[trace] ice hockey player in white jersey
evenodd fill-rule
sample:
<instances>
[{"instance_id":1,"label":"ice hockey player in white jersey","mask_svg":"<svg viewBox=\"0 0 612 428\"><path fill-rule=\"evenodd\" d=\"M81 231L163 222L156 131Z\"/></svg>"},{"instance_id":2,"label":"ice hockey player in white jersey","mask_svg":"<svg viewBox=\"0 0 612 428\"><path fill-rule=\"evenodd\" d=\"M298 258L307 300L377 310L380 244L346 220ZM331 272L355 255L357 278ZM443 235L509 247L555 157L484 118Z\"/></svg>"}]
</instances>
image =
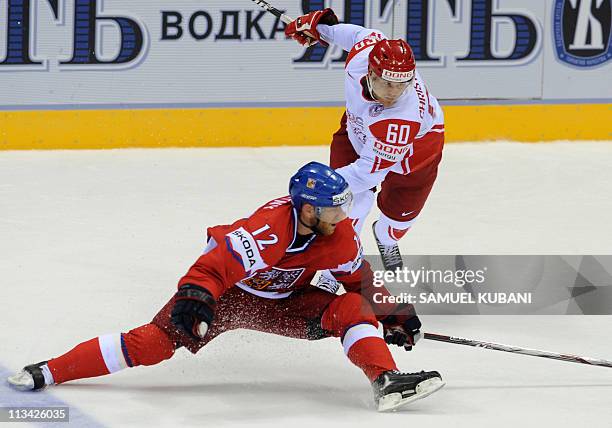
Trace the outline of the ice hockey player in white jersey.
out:
<instances>
[{"instance_id":1,"label":"ice hockey player in white jersey","mask_svg":"<svg viewBox=\"0 0 612 428\"><path fill-rule=\"evenodd\" d=\"M346 111L341 120L341 127L333 136L330 154L330 166L342 174L348 182L355 196L355 203L351 216L355 228L359 234L374 201L376 188L380 185L377 201L381 214L372 227L384 265L388 271L403 267L397 243L411 227L422 209L435 181L444 143L444 119L442 110L436 99L431 95L417 70L413 53L405 40L389 40L379 31L350 24L340 24L332 9L326 8L300 17L286 26L286 35L307 46L317 43L337 45L349 53L345 65L345 87Z\"/></svg>"}]
</instances>

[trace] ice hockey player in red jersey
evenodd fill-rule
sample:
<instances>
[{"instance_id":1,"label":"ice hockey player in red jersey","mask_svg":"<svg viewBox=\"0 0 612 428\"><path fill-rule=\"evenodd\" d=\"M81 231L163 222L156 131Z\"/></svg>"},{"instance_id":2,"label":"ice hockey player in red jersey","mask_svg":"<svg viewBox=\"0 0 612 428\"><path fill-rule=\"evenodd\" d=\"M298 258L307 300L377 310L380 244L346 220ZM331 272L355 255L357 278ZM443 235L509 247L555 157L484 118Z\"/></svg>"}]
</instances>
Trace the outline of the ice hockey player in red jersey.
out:
<instances>
[{"instance_id":1,"label":"ice hockey player in red jersey","mask_svg":"<svg viewBox=\"0 0 612 428\"><path fill-rule=\"evenodd\" d=\"M380 185L377 201L381 214L372 227L385 268L390 271L403 267L398 242L412 226L422 209L435 181L444 143L444 119L442 110L435 97L429 92L423 79L417 71L413 52L405 40L389 40L379 31L350 24L339 24L338 19L332 10L328 8L309 13L288 24L285 33L305 46L317 43L337 45L348 53L345 66L345 89L346 111L341 120L341 127L334 135L331 145L330 166L344 176L355 196L355 205L351 216L359 234L374 201L376 187Z\"/></svg>"},{"instance_id":2,"label":"ice hockey player in red jersey","mask_svg":"<svg viewBox=\"0 0 612 428\"><path fill-rule=\"evenodd\" d=\"M227 225L209 227L205 251L180 280L177 291L151 322L126 332L100 336L79 344L64 355L28 366L7 380L15 387L24 390L36 390L77 379L106 375L129 367L154 365L172 357L176 349L184 347L194 354L216 337L229 330L244 328L302 339L315 340L331 337L339 338L349 360L363 371L372 384L378 410L386 411L424 397L441 388L444 384L438 372L400 373L386 344L394 344L410 350L419 337L421 324L412 305L374 304L373 293L389 294L385 287L374 288L371 267L362 258L360 242L347 216L353 195L342 176L323 164L312 162L300 168L290 181L290 196L269 201L248 217ZM310 284L317 270L328 269L343 283L346 293L338 295ZM378 330L379 320L383 327L383 335Z\"/></svg>"}]
</instances>

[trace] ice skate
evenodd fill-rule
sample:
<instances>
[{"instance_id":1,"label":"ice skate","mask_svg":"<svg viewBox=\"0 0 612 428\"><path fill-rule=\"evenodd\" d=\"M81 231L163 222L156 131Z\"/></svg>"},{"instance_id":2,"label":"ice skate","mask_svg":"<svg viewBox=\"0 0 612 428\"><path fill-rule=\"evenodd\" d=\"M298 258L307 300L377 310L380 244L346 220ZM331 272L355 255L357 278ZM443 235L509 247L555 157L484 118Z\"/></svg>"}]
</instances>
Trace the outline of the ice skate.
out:
<instances>
[{"instance_id":1,"label":"ice skate","mask_svg":"<svg viewBox=\"0 0 612 428\"><path fill-rule=\"evenodd\" d=\"M395 371L387 371L378 377L372 384L374 395L374 399L379 412L384 412L397 409L405 405L428 396L443 387L446 383L442 381L441 375L436 371L412 373L403 373Z\"/></svg>"},{"instance_id":2,"label":"ice skate","mask_svg":"<svg viewBox=\"0 0 612 428\"><path fill-rule=\"evenodd\" d=\"M385 245L380 242L376 234L375 228L376 222L374 222L372 226L373 233L375 238L378 249L380 253L384 268L388 271L394 271L397 269L402 269L403 263L399 249L398 244L390 245Z\"/></svg>"},{"instance_id":3,"label":"ice skate","mask_svg":"<svg viewBox=\"0 0 612 428\"><path fill-rule=\"evenodd\" d=\"M47 361L29 365L23 368L23 370L7 379L10 385L19 390L26 391L43 389L47 386L45 378L43 366L48 370L46 367Z\"/></svg>"}]
</instances>

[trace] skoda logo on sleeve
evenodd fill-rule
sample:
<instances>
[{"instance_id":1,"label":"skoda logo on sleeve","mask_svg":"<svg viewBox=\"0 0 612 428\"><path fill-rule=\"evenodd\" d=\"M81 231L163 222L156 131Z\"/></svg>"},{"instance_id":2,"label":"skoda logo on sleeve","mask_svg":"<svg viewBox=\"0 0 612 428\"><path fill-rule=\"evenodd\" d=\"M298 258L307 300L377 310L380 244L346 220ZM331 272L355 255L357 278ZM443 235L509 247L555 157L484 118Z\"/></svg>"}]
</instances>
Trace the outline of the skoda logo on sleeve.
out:
<instances>
[{"instance_id":1,"label":"skoda logo on sleeve","mask_svg":"<svg viewBox=\"0 0 612 428\"><path fill-rule=\"evenodd\" d=\"M555 0L553 14L553 25L555 49L558 60L577 67L594 67L603 64L612 59L612 39L611 35L612 17L612 0Z\"/></svg>"}]
</instances>

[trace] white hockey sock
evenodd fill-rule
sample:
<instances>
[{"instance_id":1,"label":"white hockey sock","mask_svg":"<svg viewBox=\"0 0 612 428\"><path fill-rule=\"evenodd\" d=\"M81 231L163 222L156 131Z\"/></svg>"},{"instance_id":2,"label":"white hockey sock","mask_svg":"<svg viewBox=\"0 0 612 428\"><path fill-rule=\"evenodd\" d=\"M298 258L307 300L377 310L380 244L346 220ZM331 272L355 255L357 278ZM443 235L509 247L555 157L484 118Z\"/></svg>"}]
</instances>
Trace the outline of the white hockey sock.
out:
<instances>
[{"instance_id":1,"label":"white hockey sock","mask_svg":"<svg viewBox=\"0 0 612 428\"><path fill-rule=\"evenodd\" d=\"M55 383L53 376L47 364L44 364L41 368L42 373L44 377L45 383L47 385L54 385Z\"/></svg>"},{"instance_id":2,"label":"white hockey sock","mask_svg":"<svg viewBox=\"0 0 612 428\"><path fill-rule=\"evenodd\" d=\"M374 228L376 236L383 245L389 246L396 245L397 243L410 228L416 219L417 218L411 220L402 222L391 219L388 217L381 213L380 217L376 223Z\"/></svg>"}]
</instances>

